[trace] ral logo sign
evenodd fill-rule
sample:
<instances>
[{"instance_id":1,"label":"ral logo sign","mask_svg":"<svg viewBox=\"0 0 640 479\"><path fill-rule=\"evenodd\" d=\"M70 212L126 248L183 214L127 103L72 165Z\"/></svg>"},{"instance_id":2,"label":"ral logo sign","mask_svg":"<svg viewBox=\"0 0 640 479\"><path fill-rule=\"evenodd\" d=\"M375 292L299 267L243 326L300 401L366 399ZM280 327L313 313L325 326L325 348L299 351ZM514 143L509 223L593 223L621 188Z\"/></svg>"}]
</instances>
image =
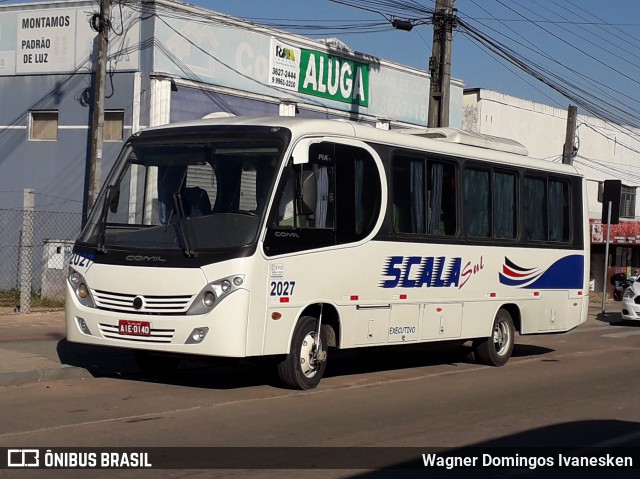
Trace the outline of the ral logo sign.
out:
<instances>
[{"instance_id":1,"label":"ral logo sign","mask_svg":"<svg viewBox=\"0 0 640 479\"><path fill-rule=\"evenodd\" d=\"M272 39L268 80L269 84L279 88L336 101L364 106L369 106L369 64L315 50L301 49L283 43L276 39Z\"/></svg>"},{"instance_id":2,"label":"ral logo sign","mask_svg":"<svg viewBox=\"0 0 640 479\"><path fill-rule=\"evenodd\" d=\"M428 287L445 288L454 287L461 288L475 275L485 268L482 255L477 262L465 261L461 257L431 256L426 257L416 256L392 256L387 258L383 267L382 274L386 278L379 282L379 287L386 288L415 288Z\"/></svg>"}]
</instances>

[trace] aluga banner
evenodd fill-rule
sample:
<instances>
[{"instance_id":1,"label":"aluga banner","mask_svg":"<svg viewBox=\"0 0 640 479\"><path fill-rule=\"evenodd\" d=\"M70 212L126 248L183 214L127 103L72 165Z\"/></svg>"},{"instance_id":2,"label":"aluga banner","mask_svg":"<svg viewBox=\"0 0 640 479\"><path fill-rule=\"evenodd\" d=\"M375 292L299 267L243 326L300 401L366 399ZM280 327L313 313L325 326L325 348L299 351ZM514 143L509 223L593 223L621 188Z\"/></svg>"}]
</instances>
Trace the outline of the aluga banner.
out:
<instances>
[{"instance_id":1,"label":"aluga banner","mask_svg":"<svg viewBox=\"0 0 640 479\"><path fill-rule=\"evenodd\" d=\"M369 64L318 51L291 47L272 38L272 46L269 84L281 88L305 94L367 107L369 103Z\"/></svg>"}]
</instances>

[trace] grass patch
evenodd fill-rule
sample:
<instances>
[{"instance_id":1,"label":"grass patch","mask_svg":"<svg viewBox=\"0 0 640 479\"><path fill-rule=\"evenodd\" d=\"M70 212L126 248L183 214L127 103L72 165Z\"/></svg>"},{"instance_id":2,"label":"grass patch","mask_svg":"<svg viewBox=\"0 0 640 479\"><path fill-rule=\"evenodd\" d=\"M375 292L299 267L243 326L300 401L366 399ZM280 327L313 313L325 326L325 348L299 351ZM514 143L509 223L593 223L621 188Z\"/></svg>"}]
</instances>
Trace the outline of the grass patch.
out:
<instances>
[{"instance_id":1,"label":"grass patch","mask_svg":"<svg viewBox=\"0 0 640 479\"><path fill-rule=\"evenodd\" d=\"M31 308L64 308L64 300L51 299L42 297L37 293L32 293L31 298ZM7 307L14 308L20 304L20 295L19 291L13 290L7 291L0 291L0 307Z\"/></svg>"}]
</instances>

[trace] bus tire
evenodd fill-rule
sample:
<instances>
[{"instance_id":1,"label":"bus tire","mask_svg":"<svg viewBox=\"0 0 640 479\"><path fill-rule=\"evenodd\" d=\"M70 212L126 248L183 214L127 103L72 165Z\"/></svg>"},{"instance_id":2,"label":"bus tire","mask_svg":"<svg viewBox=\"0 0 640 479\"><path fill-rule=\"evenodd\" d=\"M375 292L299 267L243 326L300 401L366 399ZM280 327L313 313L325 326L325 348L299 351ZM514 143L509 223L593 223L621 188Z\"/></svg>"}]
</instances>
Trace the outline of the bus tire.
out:
<instances>
[{"instance_id":1,"label":"bus tire","mask_svg":"<svg viewBox=\"0 0 640 479\"><path fill-rule=\"evenodd\" d=\"M492 326L492 333L490 337L476 340L473 344L474 354L479 363L494 366L503 366L508 360L512 353L514 345L515 330L511 316L505 309L500 309L497 313Z\"/></svg>"},{"instance_id":2,"label":"bus tire","mask_svg":"<svg viewBox=\"0 0 640 479\"><path fill-rule=\"evenodd\" d=\"M278 365L277 369L280 380L287 387L292 389L303 390L315 388L319 383L324 373L326 366L327 342L326 334L323 327L320 336L320 348L324 355L324 359L313 364L312 350L317 344L317 319L309 316L302 316L295 329L292 339L289 353Z\"/></svg>"},{"instance_id":3,"label":"bus tire","mask_svg":"<svg viewBox=\"0 0 640 479\"><path fill-rule=\"evenodd\" d=\"M144 373L157 375L158 374L164 374L174 372L177 368L181 360L180 358L170 356L156 355L144 350L134 350L134 358L137 365Z\"/></svg>"}]
</instances>

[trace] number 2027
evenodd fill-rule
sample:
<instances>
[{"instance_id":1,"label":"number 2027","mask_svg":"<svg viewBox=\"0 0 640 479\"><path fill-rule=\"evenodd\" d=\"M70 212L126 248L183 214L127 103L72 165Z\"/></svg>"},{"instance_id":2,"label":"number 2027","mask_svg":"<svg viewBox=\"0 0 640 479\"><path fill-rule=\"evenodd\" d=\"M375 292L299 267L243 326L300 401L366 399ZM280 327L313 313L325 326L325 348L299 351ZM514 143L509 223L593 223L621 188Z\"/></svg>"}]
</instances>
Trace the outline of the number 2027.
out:
<instances>
[{"instance_id":1,"label":"number 2027","mask_svg":"<svg viewBox=\"0 0 640 479\"><path fill-rule=\"evenodd\" d=\"M296 282L294 281L283 281L285 282L279 281L272 281L270 285L271 287L270 296L288 296L293 295Z\"/></svg>"}]
</instances>

